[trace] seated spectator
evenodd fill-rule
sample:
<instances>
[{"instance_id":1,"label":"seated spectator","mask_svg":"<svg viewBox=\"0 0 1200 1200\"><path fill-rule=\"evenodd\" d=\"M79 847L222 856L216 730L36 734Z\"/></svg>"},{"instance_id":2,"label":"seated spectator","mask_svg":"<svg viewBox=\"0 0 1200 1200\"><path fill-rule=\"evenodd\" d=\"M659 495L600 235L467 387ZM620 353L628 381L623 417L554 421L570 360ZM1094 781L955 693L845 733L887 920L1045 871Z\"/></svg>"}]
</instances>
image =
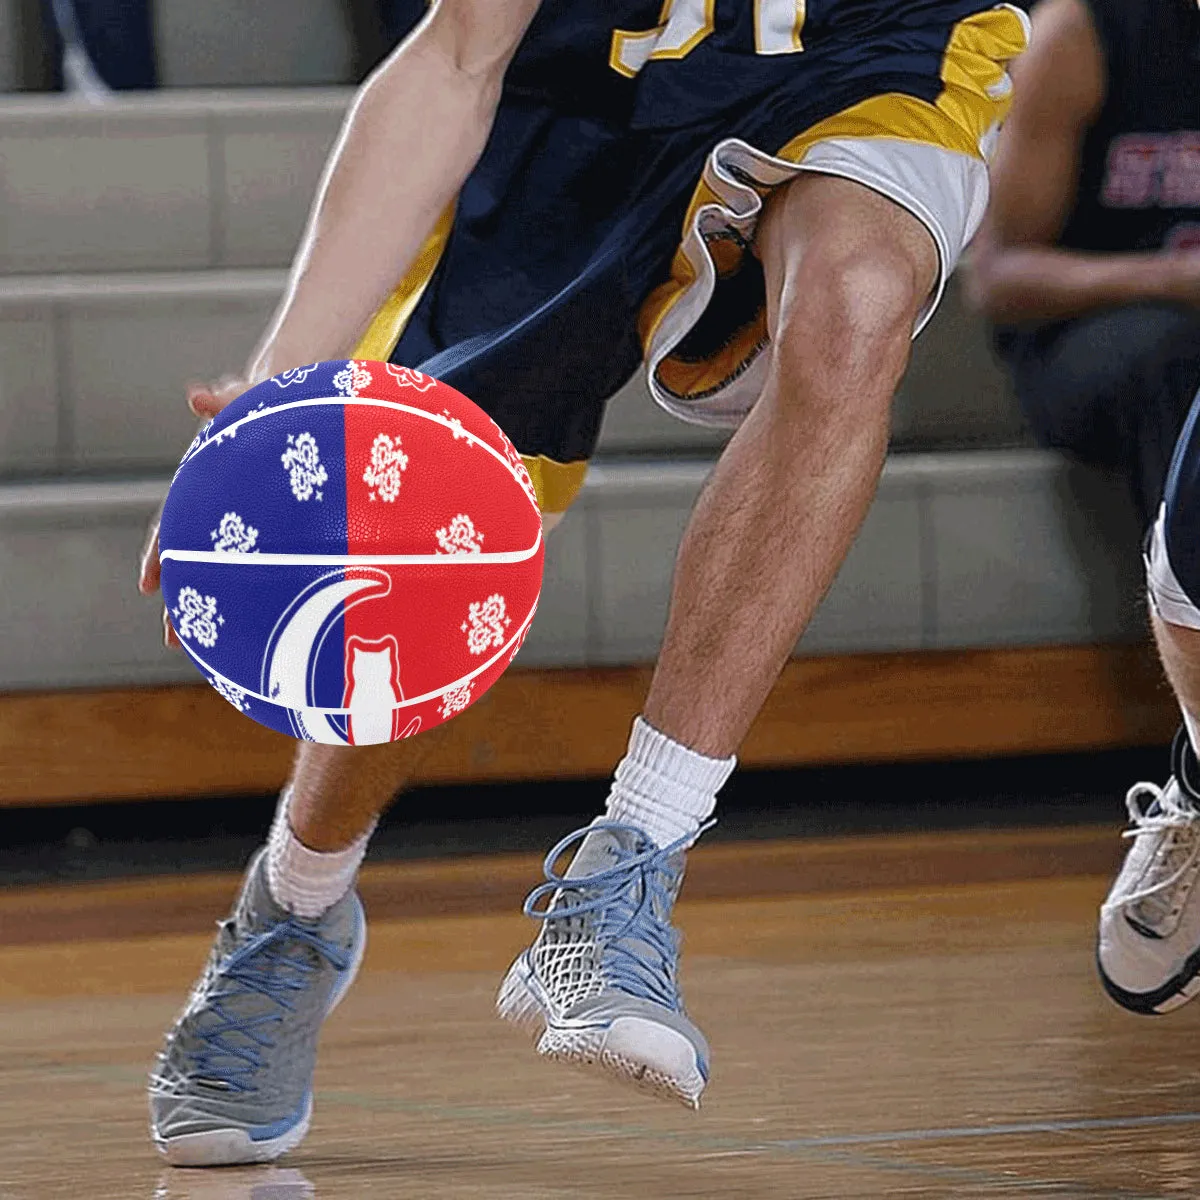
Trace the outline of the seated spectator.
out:
<instances>
[{"instance_id":1,"label":"seated spectator","mask_svg":"<svg viewBox=\"0 0 1200 1200\"><path fill-rule=\"evenodd\" d=\"M993 175L991 208L973 251L972 289L976 301L997 324L996 343L1027 416L1040 440L1086 461L1125 473L1147 525L1158 508L1172 453L1200 380L1200 20L1195 0L1045 0L1034 12L1032 49L1014 66L1015 104L1000 138Z\"/></svg>"}]
</instances>

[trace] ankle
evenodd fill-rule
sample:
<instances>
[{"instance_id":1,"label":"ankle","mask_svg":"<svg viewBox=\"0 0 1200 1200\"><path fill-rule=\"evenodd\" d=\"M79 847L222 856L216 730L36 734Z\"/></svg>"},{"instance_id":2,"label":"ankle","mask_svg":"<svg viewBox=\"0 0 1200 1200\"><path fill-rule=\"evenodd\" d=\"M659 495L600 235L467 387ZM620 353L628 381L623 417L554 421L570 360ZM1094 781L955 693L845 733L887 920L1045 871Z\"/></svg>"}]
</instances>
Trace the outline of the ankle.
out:
<instances>
[{"instance_id":1,"label":"ankle","mask_svg":"<svg viewBox=\"0 0 1200 1200\"><path fill-rule=\"evenodd\" d=\"M281 797L267 843L267 885L273 899L284 909L303 919L316 919L341 899L353 885L365 854L374 825L349 843L329 852L313 848L294 829L290 815L290 794L286 789Z\"/></svg>"},{"instance_id":2,"label":"ankle","mask_svg":"<svg viewBox=\"0 0 1200 1200\"><path fill-rule=\"evenodd\" d=\"M279 812L286 806L289 825L298 842L313 853L324 854L338 853L352 848L373 832L378 819L375 815L362 815L346 811L347 806L341 805L331 811L323 793L319 805L303 790L299 790L290 784L281 794Z\"/></svg>"},{"instance_id":3,"label":"ankle","mask_svg":"<svg viewBox=\"0 0 1200 1200\"><path fill-rule=\"evenodd\" d=\"M655 729L639 716L635 721L627 754L617 768L606 808L606 818L638 827L661 848L684 839L693 840L714 810L717 793L734 769L737 758L716 759L697 753Z\"/></svg>"}]
</instances>

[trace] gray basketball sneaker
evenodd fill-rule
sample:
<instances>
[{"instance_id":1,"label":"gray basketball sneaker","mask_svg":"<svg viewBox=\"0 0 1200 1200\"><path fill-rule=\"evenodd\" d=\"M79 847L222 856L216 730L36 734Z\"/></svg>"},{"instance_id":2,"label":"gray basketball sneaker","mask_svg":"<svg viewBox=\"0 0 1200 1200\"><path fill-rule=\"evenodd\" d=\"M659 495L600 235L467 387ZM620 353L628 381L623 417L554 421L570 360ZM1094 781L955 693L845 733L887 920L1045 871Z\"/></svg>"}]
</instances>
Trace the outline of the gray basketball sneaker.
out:
<instances>
[{"instance_id":1,"label":"gray basketball sneaker","mask_svg":"<svg viewBox=\"0 0 1200 1200\"><path fill-rule=\"evenodd\" d=\"M1179 730L1172 751L1173 774L1164 789L1149 783L1135 784L1126 799L1132 827L1125 834L1133 844L1101 910L1097 954L1100 977L1109 997L1128 1010L1145 1014L1161 1014L1180 1006L1200 992L1200 809L1200 772L1184 729Z\"/></svg>"},{"instance_id":2,"label":"gray basketball sneaker","mask_svg":"<svg viewBox=\"0 0 1200 1200\"><path fill-rule=\"evenodd\" d=\"M601 1068L616 1077L696 1108L708 1078L709 1051L704 1037L686 1016L677 981L680 936L669 920L682 880L687 838L661 850L633 827L602 819L562 840L545 859L546 882L531 891L523 911L544 922L536 941L512 964L496 1002L501 1018L541 1031L537 1052L559 1060ZM580 846L564 876L555 872L555 862L577 841ZM544 897L550 897L546 910L535 908Z\"/></svg>"},{"instance_id":3,"label":"gray basketball sneaker","mask_svg":"<svg viewBox=\"0 0 1200 1200\"><path fill-rule=\"evenodd\" d=\"M351 985L365 950L365 919L360 900L352 890L315 922L298 919L276 905L267 889L265 851L251 862L240 895L229 918L221 923L209 961L182 1013L168 1033L149 1082L151 1132L157 1147L175 1166L209 1166L269 1162L297 1146L307 1132L312 1117L312 1085L320 1027Z\"/></svg>"}]
</instances>

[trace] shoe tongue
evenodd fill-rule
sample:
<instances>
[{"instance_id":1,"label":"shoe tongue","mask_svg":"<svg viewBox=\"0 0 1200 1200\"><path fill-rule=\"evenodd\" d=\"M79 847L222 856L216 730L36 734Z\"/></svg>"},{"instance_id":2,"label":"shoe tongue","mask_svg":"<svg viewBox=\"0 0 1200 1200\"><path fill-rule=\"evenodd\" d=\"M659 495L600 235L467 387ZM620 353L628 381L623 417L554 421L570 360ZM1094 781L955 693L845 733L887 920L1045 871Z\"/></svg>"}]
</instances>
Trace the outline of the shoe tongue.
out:
<instances>
[{"instance_id":1,"label":"shoe tongue","mask_svg":"<svg viewBox=\"0 0 1200 1200\"><path fill-rule=\"evenodd\" d=\"M582 841L565 874L565 879L580 879L609 870L616 866L622 854L634 853L637 849L637 840L633 832L605 827L591 830Z\"/></svg>"},{"instance_id":2,"label":"shoe tongue","mask_svg":"<svg viewBox=\"0 0 1200 1200\"><path fill-rule=\"evenodd\" d=\"M634 829L615 829L604 827L591 830L583 840L574 858L564 874L565 880L579 880L585 883L587 878L612 869L618 865L620 858L643 853L652 848L649 838ZM675 855L666 865L676 873L673 886L669 888L669 893L654 904L655 915L664 922L669 922L676 893L682 880L683 855ZM585 888L575 889L582 893L587 892Z\"/></svg>"},{"instance_id":3,"label":"shoe tongue","mask_svg":"<svg viewBox=\"0 0 1200 1200\"><path fill-rule=\"evenodd\" d=\"M1149 883L1164 882L1179 870L1194 851L1196 827L1185 821L1179 827L1164 832L1150 867ZM1164 936L1159 927L1172 918L1181 880L1143 897L1126 914L1126 919L1145 936L1158 937ZM1163 799L1168 800L1173 808L1187 813L1196 811L1194 802L1179 785L1175 778L1171 778L1163 791ZM1147 816L1161 816L1165 809L1161 801L1155 800L1146 811Z\"/></svg>"},{"instance_id":4,"label":"shoe tongue","mask_svg":"<svg viewBox=\"0 0 1200 1200\"><path fill-rule=\"evenodd\" d=\"M274 901L270 893L267 880L266 857L265 852L248 868L247 879L236 911L236 922L240 933L252 936L286 919L288 913Z\"/></svg>"}]
</instances>

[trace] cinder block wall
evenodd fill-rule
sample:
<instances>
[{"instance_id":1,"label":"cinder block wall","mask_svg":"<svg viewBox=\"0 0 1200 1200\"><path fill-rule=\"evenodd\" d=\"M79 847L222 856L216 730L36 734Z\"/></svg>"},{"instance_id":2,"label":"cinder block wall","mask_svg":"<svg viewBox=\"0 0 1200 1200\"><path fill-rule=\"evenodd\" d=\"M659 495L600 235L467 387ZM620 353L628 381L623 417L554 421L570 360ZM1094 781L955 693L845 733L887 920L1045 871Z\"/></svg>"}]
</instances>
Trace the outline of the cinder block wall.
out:
<instances>
[{"instance_id":1,"label":"cinder block wall","mask_svg":"<svg viewBox=\"0 0 1200 1200\"><path fill-rule=\"evenodd\" d=\"M352 78L353 50L344 0L156 0L155 27L162 84L169 87L305 86L344 83Z\"/></svg>"},{"instance_id":2,"label":"cinder block wall","mask_svg":"<svg viewBox=\"0 0 1200 1200\"><path fill-rule=\"evenodd\" d=\"M346 0L154 0L153 13L161 82L167 88L204 88L274 86L316 86L350 83L354 67L354 48L349 26ZM0 0L0 94L22 86L23 36L21 9L33 9L19 0Z\"/></svg>"},{"instance_id":3,"label":"cinder block wall","mask_svg":"<svg viewBox=\"0 0 1200 1200\"><path fill-rule=\"evenodd\" d=\"M241 89L169 91L95 108L46 97L9 98L0 104L0 580L0 628L33 631L28 638L0 638L0 690L135 683L196 677L186 660L160 649L156 605L136 595L130 584L144 527L195 427L181 400L185 380L238 369L279 298L310 199L351 92L345 88ZM1135 529L1121 484L1074 471L1057 455L1031 449L1005 378L990 360L985 333L952 285L942 310L918 344L894 412L892 457L866 527L799 649L804 654L1108 641L1144 635ZM677 541L722 437L665 417L635 378L610 405L590 483L553 544L539 616L520 660L527 666L602 665L651 659L663 630Z\"/></svg>"}]
</instances>

